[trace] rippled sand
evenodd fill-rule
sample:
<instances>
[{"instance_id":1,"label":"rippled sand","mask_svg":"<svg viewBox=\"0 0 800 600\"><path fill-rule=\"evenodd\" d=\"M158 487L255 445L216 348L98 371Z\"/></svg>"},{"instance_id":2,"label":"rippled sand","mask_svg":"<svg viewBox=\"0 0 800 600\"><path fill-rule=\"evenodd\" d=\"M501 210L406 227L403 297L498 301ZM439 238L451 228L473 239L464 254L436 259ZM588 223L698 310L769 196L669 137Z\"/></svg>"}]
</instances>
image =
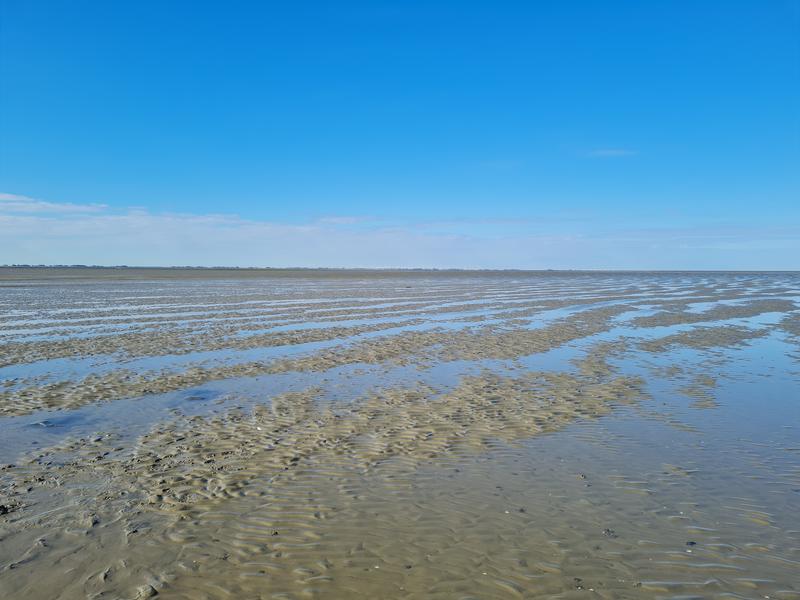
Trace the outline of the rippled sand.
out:
<instances>
[{"instance_id":1,"label":"rippled sand","mask_svg":"<svg viewBox=\"0 0 800 600\"><path fill-rule=\"evenodd\" d=\"M800 336L800 274L613 273L66 270L0 270L0 597L19 598L609 598L800 598Z\"/></svg>"}]
</instances>

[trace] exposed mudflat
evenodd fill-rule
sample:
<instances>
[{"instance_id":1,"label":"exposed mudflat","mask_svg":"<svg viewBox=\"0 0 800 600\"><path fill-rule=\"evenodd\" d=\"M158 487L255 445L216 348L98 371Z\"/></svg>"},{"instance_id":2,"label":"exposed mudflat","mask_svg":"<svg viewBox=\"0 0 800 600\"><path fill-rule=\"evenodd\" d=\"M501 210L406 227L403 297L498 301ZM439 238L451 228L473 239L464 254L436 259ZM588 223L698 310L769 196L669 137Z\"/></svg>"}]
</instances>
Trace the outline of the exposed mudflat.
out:
<instances>
[{"instance_id":1,"label":"exposed mudflat","mask_svg":"<svg viewBox=\"0 0 800 600\"><path fill-rule=\"evenodd\" d=\"M800 275L789 273L597 273L22 269L0 271L0 597L5 598L657 598L800 598Z\"/></svg>"}]
</instances>

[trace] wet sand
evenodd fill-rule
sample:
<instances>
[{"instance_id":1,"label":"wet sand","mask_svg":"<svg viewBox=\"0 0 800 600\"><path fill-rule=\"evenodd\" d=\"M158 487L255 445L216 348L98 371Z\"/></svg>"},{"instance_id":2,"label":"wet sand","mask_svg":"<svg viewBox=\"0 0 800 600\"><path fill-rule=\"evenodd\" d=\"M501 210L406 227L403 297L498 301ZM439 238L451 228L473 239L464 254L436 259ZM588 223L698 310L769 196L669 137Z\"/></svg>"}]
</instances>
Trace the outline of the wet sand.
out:
<instances>
[{"instance_id":1,"label":"wet sand","mask_svg":"<svg viewBox=\"0 0 800 600\"><path fill-rule=\"evenodd\" d=\"M688 598L800 598L800 431L800 337L800 275L788 273L581 273L357 271L22 269L0 273L0 596L11 598Z\"/></svg>"}]
</instances>

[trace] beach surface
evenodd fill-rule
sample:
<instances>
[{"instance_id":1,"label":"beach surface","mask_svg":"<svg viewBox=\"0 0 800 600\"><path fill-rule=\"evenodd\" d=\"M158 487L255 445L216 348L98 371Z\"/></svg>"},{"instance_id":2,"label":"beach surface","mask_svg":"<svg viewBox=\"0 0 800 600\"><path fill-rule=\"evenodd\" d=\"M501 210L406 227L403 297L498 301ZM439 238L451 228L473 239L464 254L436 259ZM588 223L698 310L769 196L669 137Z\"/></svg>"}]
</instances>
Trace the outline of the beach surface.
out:
<instances>
[{"instance_id":1,"label":"beach surface","mask_svg":"<svg viewBox=\"0 0 800 600\"><path fill-rule=\"evenodd\" d=\"M0 268L0 597L37 599L240 598L800 598L800 273L782 273L438 271L361 271L357 270Z\"/></svg>"}]
</instances>

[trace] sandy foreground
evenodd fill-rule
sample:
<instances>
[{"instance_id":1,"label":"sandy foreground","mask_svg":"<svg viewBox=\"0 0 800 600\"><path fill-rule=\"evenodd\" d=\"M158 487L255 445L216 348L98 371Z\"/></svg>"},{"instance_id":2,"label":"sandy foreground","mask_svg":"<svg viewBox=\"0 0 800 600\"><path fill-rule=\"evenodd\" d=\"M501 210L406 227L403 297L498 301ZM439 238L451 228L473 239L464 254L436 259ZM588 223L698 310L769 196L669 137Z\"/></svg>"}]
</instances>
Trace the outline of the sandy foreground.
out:
<instances>
[{"instance_id":1,"label":"sandy foreground","mask_svg":"<svg viewBox=\"0 0 800 600\"><path fill-rule=\"evenodd\" d=\"M7 598L800 598L800 275L789 273L595 273L20 269L0 269L0 597Z\"/></svg>"}]
</instances>

